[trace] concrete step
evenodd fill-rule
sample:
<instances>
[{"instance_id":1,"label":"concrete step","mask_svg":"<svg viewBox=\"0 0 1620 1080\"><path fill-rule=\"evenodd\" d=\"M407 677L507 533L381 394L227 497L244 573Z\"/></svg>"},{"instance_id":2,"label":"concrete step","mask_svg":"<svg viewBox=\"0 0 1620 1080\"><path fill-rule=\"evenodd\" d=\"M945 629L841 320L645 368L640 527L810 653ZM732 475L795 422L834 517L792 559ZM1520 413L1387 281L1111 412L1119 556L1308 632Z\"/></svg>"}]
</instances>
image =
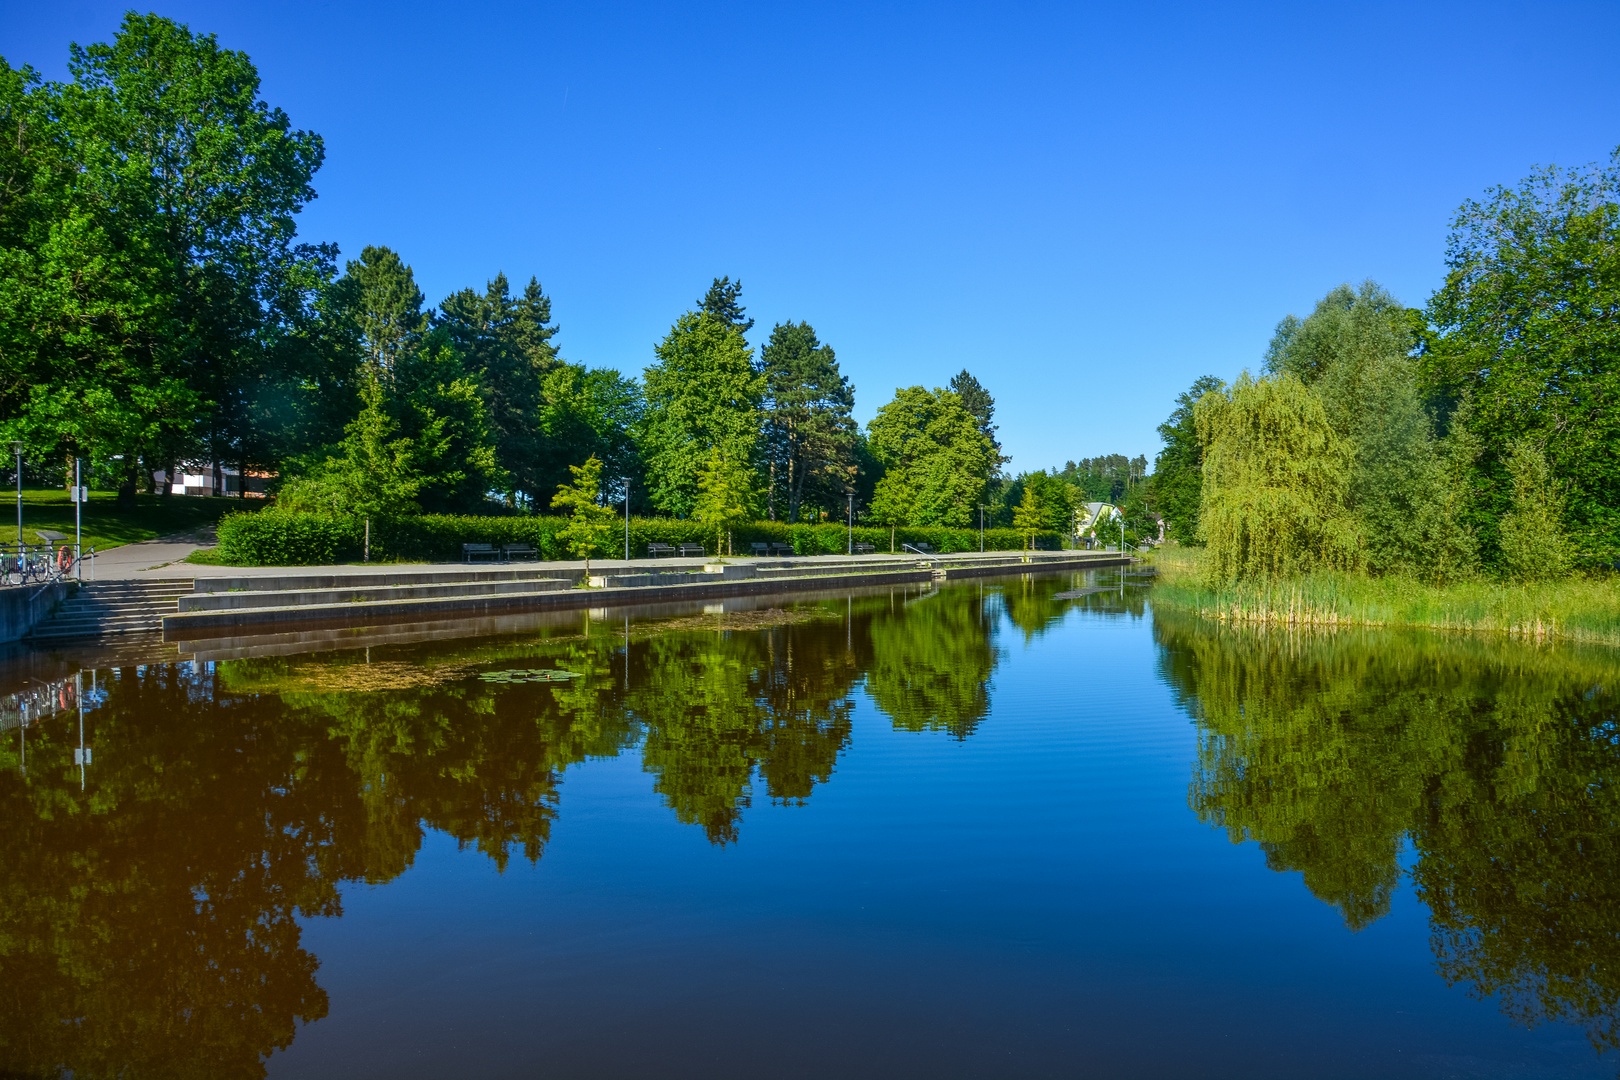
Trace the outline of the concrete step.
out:
<instances>
[{"instance_id":1,"label":"concrete step","mask_svg":"<svg viewBox=\"0 0 1620 1080\"><path fill-rule=\"evenodd\" d=\"M314 606L341 604L370 604L409 600L498 595L550 591L571 588L574 582L566 579L525 578L517 580L493 581L466 581L440 584L396 585L289 590L196 593L179 599L177 611L184 612Z\"/></svg>"}]
</instances>

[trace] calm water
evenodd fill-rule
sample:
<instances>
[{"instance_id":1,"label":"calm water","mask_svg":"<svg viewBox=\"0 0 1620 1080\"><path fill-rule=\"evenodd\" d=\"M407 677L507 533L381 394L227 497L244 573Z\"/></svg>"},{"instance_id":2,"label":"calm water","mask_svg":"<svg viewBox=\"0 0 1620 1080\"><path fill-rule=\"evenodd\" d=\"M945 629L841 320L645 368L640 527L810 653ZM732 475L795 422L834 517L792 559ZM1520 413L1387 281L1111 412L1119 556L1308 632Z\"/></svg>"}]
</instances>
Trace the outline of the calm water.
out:
<instances>
[{"instance_id":1,"label":"calm water","mask_svg":"<svg viewBox=\"0 0 1620 1080\"><path fill-rule=\"evenodd\" d=\"M1147 587L1097 572L627 617L617 611L549 617L509 635L415 642L399 631L337 652L157 663L31 656L0 667L0 1075L81 1077L1526 1077L1615 1076L1620 995L1620 851L1615 782L1620 750L1614 653L1393 635L1237 634L1152 609ZM584 676L563 684L490 684L479 673L546 667Z\"/></svg>"}]
</instances>

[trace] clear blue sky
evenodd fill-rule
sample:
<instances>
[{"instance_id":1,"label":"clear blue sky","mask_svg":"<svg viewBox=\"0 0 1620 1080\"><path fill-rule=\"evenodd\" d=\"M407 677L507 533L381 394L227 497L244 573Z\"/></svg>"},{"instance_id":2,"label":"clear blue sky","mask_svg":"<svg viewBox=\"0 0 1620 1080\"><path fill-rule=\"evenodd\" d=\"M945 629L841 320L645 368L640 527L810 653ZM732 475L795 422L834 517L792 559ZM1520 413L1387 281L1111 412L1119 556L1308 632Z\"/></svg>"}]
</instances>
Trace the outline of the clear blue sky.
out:
<instances>
[{"instance_id":1,"label":"clear blue sky","mask_svg":"<svg viewBox=\"0 0 1620 1080\"><path fill-rule=\"evenodd\" d=\"M1441 279L1448 220L1461 201L1544 163L1583 164L1620 145L1620 4L976 5L223 3L186 1L157 9L253 57L268 100L326 138L328 156L301 231L354 255L369 242L400 250L431 300L504 271L518 283L537 274L553 299L566 358L638 374L672 321L721 273L741 279L757 342L775 321L808 320L837 351L864 422L902 384L940 385L965 365L995 394L1003 440L1017 470L1110 452L1153 455L1171 399L1200 373L1230 377L1257 364L1273 326L1340 282L1375 277L1406 303L1422 304ZM124 8L115 2L0 2L0 56L64 78L68 42L110 39Z\"/></svg>"}]
</instances>

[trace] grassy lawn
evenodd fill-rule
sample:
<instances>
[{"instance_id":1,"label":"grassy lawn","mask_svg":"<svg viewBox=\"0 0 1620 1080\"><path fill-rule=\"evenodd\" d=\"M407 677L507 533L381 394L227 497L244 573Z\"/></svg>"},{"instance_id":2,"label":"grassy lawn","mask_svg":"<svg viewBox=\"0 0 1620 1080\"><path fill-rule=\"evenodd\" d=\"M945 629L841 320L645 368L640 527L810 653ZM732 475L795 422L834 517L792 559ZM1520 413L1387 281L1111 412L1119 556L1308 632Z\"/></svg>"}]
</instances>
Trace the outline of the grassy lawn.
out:
<instances>
[{"instance_id":1,"label":"grassy lawn","mask_svg":"<svg viewBox=\"0 0 1620 1080\"><path fill-rule=\"evenodd\" d=\"M119 511L115 492L92 491L83 509L82 534L84 546L103 551L116 546L192 530L215 523L226 512L233 509L257 509L264 501L209 497L138 495L133 510ZM23 533L26 544L40 542L35 530L42 529L63 533L72 543L75 509L64 488L23 489ZM0 490L0 543L16 543L16 496L14 491Z\"/></svg>"}]
</instances>

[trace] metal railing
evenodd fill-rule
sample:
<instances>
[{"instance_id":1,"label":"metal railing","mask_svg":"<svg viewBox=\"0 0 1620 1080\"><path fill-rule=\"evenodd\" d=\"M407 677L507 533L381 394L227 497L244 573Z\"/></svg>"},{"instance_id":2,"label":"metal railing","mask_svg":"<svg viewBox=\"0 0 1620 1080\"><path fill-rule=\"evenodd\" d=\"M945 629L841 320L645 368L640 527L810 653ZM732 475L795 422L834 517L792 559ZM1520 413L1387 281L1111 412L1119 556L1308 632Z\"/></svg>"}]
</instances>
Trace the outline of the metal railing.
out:
<instances>
[{"instance_id":1,"label":"metal railing","mask_svg":"<svg viewBox=\"0 0 1620 1080\"><path fill-rule=\"evenodd\" d=\"M923 557L931 559L936 562L943 562L938 556L932 553L923 551L916 547L910 544L902 543L901 547L903 551L909 551Z\"/></svg>"}]
</instances>

